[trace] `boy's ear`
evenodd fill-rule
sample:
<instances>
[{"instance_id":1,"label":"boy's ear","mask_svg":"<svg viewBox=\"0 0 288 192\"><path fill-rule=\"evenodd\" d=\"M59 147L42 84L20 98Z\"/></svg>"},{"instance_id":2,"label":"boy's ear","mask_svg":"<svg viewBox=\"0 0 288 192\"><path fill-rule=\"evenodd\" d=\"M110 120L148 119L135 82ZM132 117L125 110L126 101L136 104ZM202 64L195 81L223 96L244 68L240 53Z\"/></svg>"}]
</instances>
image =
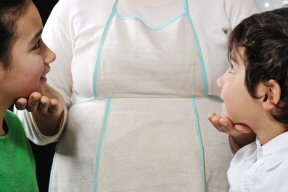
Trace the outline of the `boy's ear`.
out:
<instances>
[{"instance_id":1,"label":"boy's ear","mask_svg":"<svg viewBox=\"0 0 288 192\"><path fill-rule=\"evenodd\" d=\"M270 80L264 84L261 84L259 89L260 89L262 97L262 105L265 111L269 112L273 110L280 101L281 91L280 84L279 86L278 82L272 79Z\"/></svg>"}]
</instances>

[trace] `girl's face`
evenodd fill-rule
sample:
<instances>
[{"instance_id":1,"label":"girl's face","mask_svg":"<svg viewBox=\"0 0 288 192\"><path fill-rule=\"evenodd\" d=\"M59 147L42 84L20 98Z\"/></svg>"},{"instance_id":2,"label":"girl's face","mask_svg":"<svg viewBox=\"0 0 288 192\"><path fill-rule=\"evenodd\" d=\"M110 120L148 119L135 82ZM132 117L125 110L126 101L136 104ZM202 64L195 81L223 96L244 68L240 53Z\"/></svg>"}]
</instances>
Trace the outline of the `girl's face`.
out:
<instances>
[{"instance_id":1,"label":"girl's face","mask_svg":"<svg viewBox=\"0 0 288 192\"><path fill-rule=\"evenodd\" d=\"M229 69L218 79L218 84L221 89L221 95L220 95L223 100L222 109L223 115L227 115L234 123L241 123L249 125L251 118L255 117L256 119L257 114L260 114L261 105L258 99L251 97L245 85L245 65L241 56L240 55L244 54L244 50L239 49L239 54L241 54L237 56L235 61L231 61L231 65Z\"/></svg>"},{"instance_id":2,"label":"girl's face","mask_svg":"<svg viewBox=\"0 0 288 192\"><path fill-rule=\"evenodd\" d=\"M31 93L36 91L41 93L43 86L46 82L46 75L50 69L49 64L55 59L55 55L44 43L41 39L41 34L43 26L40 16L37 9L33 3L30 4L24 14L20 17L16 23L16 37L13 43L11 53L11 57L9 67L5 69L1 68L0 71L0 91L0 95L2 100L10 99L9 102L13 102L16 98L21 97L28 97Z\"/></svg>"}]
</instances>

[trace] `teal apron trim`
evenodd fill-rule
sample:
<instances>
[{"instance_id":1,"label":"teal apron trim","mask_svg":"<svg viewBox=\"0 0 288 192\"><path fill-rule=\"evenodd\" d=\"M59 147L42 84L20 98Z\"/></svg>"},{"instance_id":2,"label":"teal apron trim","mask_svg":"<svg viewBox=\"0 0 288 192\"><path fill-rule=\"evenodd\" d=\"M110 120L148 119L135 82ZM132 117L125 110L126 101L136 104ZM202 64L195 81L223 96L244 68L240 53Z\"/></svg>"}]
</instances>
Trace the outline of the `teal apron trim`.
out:
<instances>
[{"instance_id":1,"label":"teal apron trim","mask_svg":"<svg viewBox=\"0 0 288 192\"><path fill-rule=\"evenodd\" d=\"M205 164L205 159L204 148L203 141L202 139L200 126L198 112L196 103L194 98L192 96L191 101L191 102L194 114L194 118L196 126L197 136L200 148L200 156L201 162L202 176L203 188L203 192L206 192L206 181Z\"/></svg>"},{"instance_id":2,"label":"teal apron trim","mask_svg":"<svg viewBox=\"0 0 288 192\"><path fill-rule=\"evenodd\" d=\"M148 25L141 19L137 17L131 16L124 16L118 13L116 8L116 16L121 19L124 20L136 20L140 22L145 25L145 27L152 31L158 31L162 29L163 29L176 21L182 17L187 15L188 12L185 9L185 4L184 7L184 12L180 14L174 18L160 26L156 27L152 27Z\"/></svg>"},{"instance_id":3,"label":"teal apron trim","mask_svg":"<svg viewBox=\"0 0 288 192\"><path fill-rule=\"evenodd\" d=\"M203 84L203 88L204 96L208 96L208 83L205 64L203 56L203 53L201 48L199 39L192 21L191 17L189 13L188 4L187 0L183 0L184 8L184 13L181 14L176 17L167 23L159 27L155 28L150 27L145 24L142 20L136 17L127 17L117 14L116 3L117 2L114 2L113 7L103 31L100 42L97 54L97 58L94 70L93 81L93 97L96 98L97 94L96 82L97 80L100 62L101 62L101 57L103 45L113 18L115 15L121 18L126 19L134 19L138 20L146 25L148 29L157 31L164 28L170 24L174 22L183 16L187 15L188 19L189 22L192 28L193 33L196 44L197 49L199 58L200 60L202 74Z\"/></svg>"},{"instance_id":4,"label":"teal apron trim","mask_svg":"<svg viewBox=\"0 0 288 192\"><path fill-rule=\"evenodd\" d=\"M137 17L129 16L125 16L121 15L118 13L116 13L116 16L123 20L136 20L140 22L145 25L145 27L152 31L158 31L163 29L176 21L182 17L186 15L186 12L184 12L182 13L169 21L166 23L158 27L153 27L149 26L141 19Z\"/></svg>"},{"instance_id":5,"label":"teal apron trim","mask_svg":"<svg viewBox=\"0 0 288 192\"><path fill-rule=\"evenodd\" d=\"M201 48L199 39L196 31L192 21L191 16L189 13L188 4L187 0L184 0L184 6L187 13L189 22L192 28L193 33L197 48L200 61L201 66L202 76L204 87L204 96L208 96L208 82L207 77L205 64L203 56L203 53Z\"/></svg>"},{"instance_id":6,"label":"teal apron trim","mask_svg":"<svg viewBox=\"0 0 288 192\"><path fill-rule=\"evenodd\" d=\"M93 95L96 99L97 94L96 91L96 82L98 74L99 69L99 65L101 61L102 48L103 48L104 41L107 35L109 27L110 27L112 19L116 13L116 4L114 3L113 7L107 22L104 28L101 38L98 50L96 64L94 69L93 82Z\"/></svg>"},{"instance_id":7,"label":"teal apron trim","mask_svg":"<svg viewBox=\"0 0 288 192\"><path fill-rule=\"evenodd\" d=\"M108 118L109 113L110 109L110 103L111 99L108 97L107 99L105 111L104 118L102 124L102 126L99 140L98 145L97 153L96 155L95 170L94 181L93 192L97 192L98 188L99 172L100 163L102 148L104 142L104 138L106 130Z\"/></svg>"},{"instance_id":8,"label":"teal apron trim","mask_svg":"<svg viewBox=\"0 0 288 192\"><path fill-rule=\"evenodd\" d=\"M77 100L75 102L74 101L70 107L81 103L89 102L95 100L95 97L88 97L90 98L85 98Z\"/></svg>"}]
</instances>

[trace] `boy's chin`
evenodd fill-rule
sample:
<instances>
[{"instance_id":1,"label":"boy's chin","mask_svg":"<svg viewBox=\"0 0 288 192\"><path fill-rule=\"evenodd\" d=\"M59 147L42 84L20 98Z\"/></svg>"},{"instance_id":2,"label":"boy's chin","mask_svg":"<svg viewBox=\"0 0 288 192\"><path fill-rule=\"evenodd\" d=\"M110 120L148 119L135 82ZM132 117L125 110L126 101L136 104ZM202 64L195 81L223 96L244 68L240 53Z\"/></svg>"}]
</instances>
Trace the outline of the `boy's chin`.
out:
<instances>
[{"instance_id":1,"label":"boy's chin","mask_svg":"<svg viewBox=\"0 0 288 192\"><path fill-rule=\"evenodd\" d=\"M224 103L222 103L222 111L221 116L224 117L229 118L233 123L237 122L233 120L237 120L233 118L236 117L232 115L232 113L227 112L226 108Z\"/></svg>"}]
</instances>

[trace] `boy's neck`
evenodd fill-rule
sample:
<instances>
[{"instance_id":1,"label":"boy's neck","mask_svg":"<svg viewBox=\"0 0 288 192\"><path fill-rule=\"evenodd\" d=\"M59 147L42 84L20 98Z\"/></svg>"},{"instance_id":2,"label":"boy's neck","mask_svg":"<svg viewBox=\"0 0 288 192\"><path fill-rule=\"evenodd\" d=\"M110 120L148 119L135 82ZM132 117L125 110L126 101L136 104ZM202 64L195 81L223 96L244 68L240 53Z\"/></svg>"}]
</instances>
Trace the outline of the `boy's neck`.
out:
<instances>
[{"instance_id":1,"label":"boy's neck","mask_svg":"<svg viewBox=\"0 0 288 192\"><path fill-rule=\"evenodd\" d=\"M261 144L262 145L266 144L266 143L283 133L287 131L287 129L284 125L280 123L275 121L270 121L266 122L262 121L257 127L251 127L255 133L257 138L258 138Z\"/></svg>"}]
</instances>

